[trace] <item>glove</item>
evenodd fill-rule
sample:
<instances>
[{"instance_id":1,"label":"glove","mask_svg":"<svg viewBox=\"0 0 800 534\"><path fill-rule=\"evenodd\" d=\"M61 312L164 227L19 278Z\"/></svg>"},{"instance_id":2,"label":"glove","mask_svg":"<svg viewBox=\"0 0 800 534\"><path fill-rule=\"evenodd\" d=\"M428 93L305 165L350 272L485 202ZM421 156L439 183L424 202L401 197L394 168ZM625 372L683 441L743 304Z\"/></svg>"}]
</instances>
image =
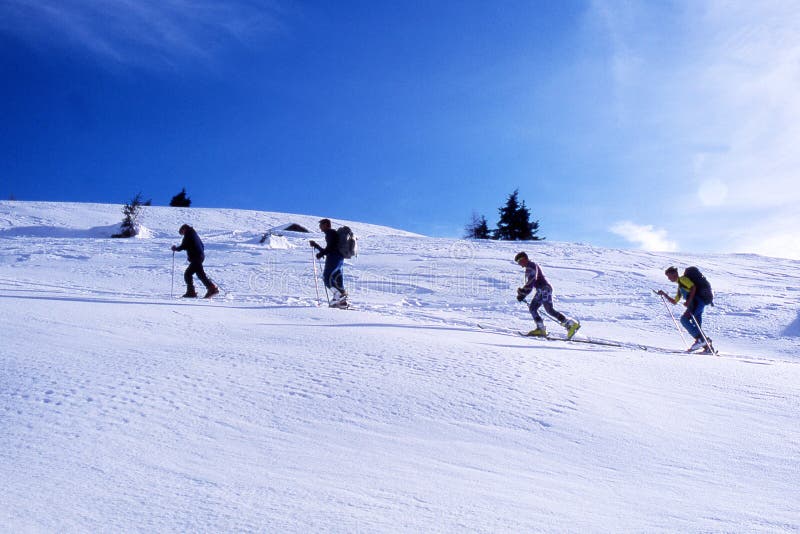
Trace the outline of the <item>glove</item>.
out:
<instances>
[{"instance_id":1,"label":"glove","mask_svg":"<svg viewBox=\"0 0 800 534\"><path fill-rule=\"evenodd\" d=\"M321 252L320 252L316 254L316 258L319 259L320 259L325 255Z\"/></svg>"},{"instance_id":2,"label":"glove","mask_svg":"<svg viewBox=\"0 0 800 534\"><path fill-rule=\"evenodd\" d=\"M313 240L310 241L310 246L315 248L319 248L319 245Z\"/></svg>"},{"instance_id":3,"label":"glove","mask_svg":"<svg viewBox=\"0 0 800 534\"><path fill-rule=\"evenodd\" d=\"M527 296L525 292L522 288L518 288L517 291L517 301L520 302L525 299L526 295Z\"/></svg>"},{"instance_id":4,"label":"glove","mask_svg":"<svg viewBox=\"0 0 800 534\"><path fill-rule=\"evenodd\" d=\"M177 246L173 245L172 247L171 245L171 249L173 252L177 251Z\"/></svg>"}]
</instances>

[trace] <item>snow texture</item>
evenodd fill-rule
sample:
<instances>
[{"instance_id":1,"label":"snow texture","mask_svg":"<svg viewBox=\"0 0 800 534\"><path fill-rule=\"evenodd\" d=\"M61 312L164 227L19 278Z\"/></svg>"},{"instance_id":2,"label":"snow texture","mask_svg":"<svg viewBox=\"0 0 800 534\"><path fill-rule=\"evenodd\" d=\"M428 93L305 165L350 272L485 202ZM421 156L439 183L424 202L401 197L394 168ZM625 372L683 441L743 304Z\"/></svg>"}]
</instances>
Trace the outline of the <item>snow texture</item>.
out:
<instances>
[{"instance_id":1,"label":"snow texture","mask_svg":"<svg viewBox=\"0 0 800 534\"><path fill-rule=\"evenodd\" d=\"M146 207L141 223L149 230L141 239L108 239L121 218L120 206L58 203L0 202L0 478L3 482L0 517L2 531L525 532L735 532L800 530L800 360L799 356L800 262L749 255L685 254L602 249L583 244L472 242L431 238L345 220L360 238L360 256L346 263L345 282L355 309L344 311L318 306L309 237L286 236L291 246L277 249L256 245L265 229L292 221L316 230L319 217L247 211ZM722 354L714 356L652 350L684 348L667 309L651 289L674 290L662 270L698 264L715 288L717 305L707 309L705 327ZM523 272L511 259L522 248L540 264L555 290L555 308L583 322L577 337L620 341L621 347L529 339L515 334L533 325L525 307L514 299ZM184 255L170 252L183 222L194 226L207 245L206 271L224 292L212 300L182 300ZM547 321L552 333L564 332L558 324Z\"/></svg>"}]
</instances>

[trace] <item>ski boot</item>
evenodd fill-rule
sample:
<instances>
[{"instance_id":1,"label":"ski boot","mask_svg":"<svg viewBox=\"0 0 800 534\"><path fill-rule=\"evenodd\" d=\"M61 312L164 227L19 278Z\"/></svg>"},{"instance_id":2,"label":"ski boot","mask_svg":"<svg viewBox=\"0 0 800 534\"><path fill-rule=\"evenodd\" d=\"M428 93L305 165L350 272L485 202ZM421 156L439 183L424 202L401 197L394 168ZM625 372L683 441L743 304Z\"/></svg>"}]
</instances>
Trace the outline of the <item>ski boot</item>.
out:
<instances>
[{"instance_id":1,"label":"ski boot","mask_svg":"<svg viewBox=\"0 0 800 534\"><path fill-rule=\"evenodd\" d=\"M545 328L543 327L537 327L536 329L529 331L527 335L529 336L536 337L545 337L547 336L547 332Z\"/></svg>"},{"instance_id":2,"label":"ski boot","mask_svg":"<svg viewBox=\"0 0 800 534\"><path fill-rule=\"evenodd\" d=\"M697 338L694 342L687 350L687 352L693 352L706 346L702 338Z\"/></svg>"},{"instance_id":3,"label":"ski boot","mask_svg":"<svg viewBox=\"0 0 800 534\"><path fill-rule=\"evenodd\" d=\"M206 295L202 298L206 299L210 299L215 295L219 294L219 290L218 286L214 285L211 285L207 290Z\"/></svg>"},{"instance_id":4,"label":"ski boot","mask_svg":"<svg viewBox=\"0 0 800 534\"><path fill-rule=\"evenodd\" d=\"M199 296L198 295L193 287L188 287L186 293L181 297L184 298L196 298Z\"/></svg>"},{"instance_id":5,"label":"ski boot","mask_svg":"<svg viewBox=\"0 0 800 534\"><path fill-rule=\"evenodd\" d=\"M568 319L563 325L567 330L567 340L571 340L580 327L581 326L579 322L572 319Z\"/></svg>"},{"instance_id":6,"label":"ski boot","mask_svg":"<svg viewBox=\"0 0 800 534\"><path fill-rule=\"evenodd\" d=\"M346 291L340 291L334 288L332 291L332 297L329 306L336 308L345 308L349 307L347 300L347 295Z\"/></svg>"},{"instance_id":7,"label":"ski boot","mask_svg":"<svg viewBox=\"0 0 800 534\"><path fill-rule=\"evenodd\" d=\"M707 343L704 343L703 348L704 349L700 352L703 354L712 354L716 355L717 354L717 350L713 347L711 338L707 338Z\"/></svg>"}]
</instances>

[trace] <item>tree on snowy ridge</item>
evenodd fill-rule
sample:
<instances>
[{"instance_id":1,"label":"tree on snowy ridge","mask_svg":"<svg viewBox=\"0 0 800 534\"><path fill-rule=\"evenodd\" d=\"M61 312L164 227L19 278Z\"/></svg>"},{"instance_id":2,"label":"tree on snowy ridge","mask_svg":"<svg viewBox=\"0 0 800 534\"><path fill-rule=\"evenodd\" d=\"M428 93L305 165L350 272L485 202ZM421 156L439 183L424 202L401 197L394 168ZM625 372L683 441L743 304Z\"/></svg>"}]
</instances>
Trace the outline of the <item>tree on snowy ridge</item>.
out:
<instances>
[{"instance_id":1,"label":"tree on snowy ridge","mask_svg":"<svg viewBox=\"0 0 800 534\"><path fill-rule=\"evenodd\" d=\"M523 200L521 204L518 199L518 188L508 198L505 206L499 209L500 219L493 234L493 238L498 240L517 241L521 241L540 240L544 239L536 235L539 229L539 220L530 222L530 212Z\"/></svg>"},{"instance_id":2,"label":"tree on snowy ridge","mask_svg":"<svg viewBox=\"0 0 800 534\"><path fill-rule=\"evenodd\" d=\"M185 186L181 191L181 192L174 196L172 198L169 205L173 207L190 207L191 203L191 199L187 196Z\"/></svg>"},{"instance_id":3,"label":"tree on snowy ridge","mask_svg":"<svg viewBox=\"0 0 800 534\"><path fill-rule=\"evenodd\" d=\"M478 213L473 213L472 220L465 228L465 238L470 239L491 239L491 232L488 226L486 218L482 215L478 216Z\"/></svg>"},{"instance_id":4,"label":"tree on snowy ridge","mask_svg":"<svg viewBox=\"0 0 800 534\"><path fill-rule=\"evenodd\" d=\"M141 197L141 193L137 193L131 201L123 206L123 210L124 218L120 226L121 232L117 234L113 234L112 237L119 238L128 238L138 235L140 228L139 219L143 211L143 207L151 204L150 200L143 202Z\"/></svg>"}]
</instances>

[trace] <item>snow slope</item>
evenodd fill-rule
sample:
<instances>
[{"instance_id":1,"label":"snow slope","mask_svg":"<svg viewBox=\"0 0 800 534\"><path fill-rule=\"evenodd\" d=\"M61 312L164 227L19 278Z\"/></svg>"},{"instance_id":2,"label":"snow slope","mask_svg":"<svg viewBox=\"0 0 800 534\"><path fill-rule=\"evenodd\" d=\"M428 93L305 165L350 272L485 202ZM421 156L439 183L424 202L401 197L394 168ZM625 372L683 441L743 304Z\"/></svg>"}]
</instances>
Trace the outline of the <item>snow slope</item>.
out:
<instances>
[{"instance_id":1,"label":"snow slope","mask_svg":"<svg viewBox=\"0 0 800 534\"><path fill-rule=\"evenodd\" d=\"M360 237L361 256L347 263L346 280L356 310L317 308L311 252L304 237L287 237L293 247L276 249L256 244L266 229L293 221L313 229L319 217L229 210L147 208L143 221L149 239L107 239L121 218L120 206L52 203L0 202L0 479L0 525L3 531L262 531L266 532L441 531L514 532L537 531L800 531L800 356L800 262L749 255L656 254L565 243L477 243L425 237L345 220ZM715 286L717 305L706 312L706 327L723 354L717 357L521 338L513 332L531 327L527 310L513 299L523 273L510 259L522 248L541 264L556 293L556 308L583 321L579 335L678 350L682 342L654 288L674 290L662 273L665 266L698 264ZM225 292L212 302L171 299L172 245L183 221L196 227L207 246L206 270ZM176 255L174 294L182 294L183 255Z\"/></svg>"}]
</instances>

